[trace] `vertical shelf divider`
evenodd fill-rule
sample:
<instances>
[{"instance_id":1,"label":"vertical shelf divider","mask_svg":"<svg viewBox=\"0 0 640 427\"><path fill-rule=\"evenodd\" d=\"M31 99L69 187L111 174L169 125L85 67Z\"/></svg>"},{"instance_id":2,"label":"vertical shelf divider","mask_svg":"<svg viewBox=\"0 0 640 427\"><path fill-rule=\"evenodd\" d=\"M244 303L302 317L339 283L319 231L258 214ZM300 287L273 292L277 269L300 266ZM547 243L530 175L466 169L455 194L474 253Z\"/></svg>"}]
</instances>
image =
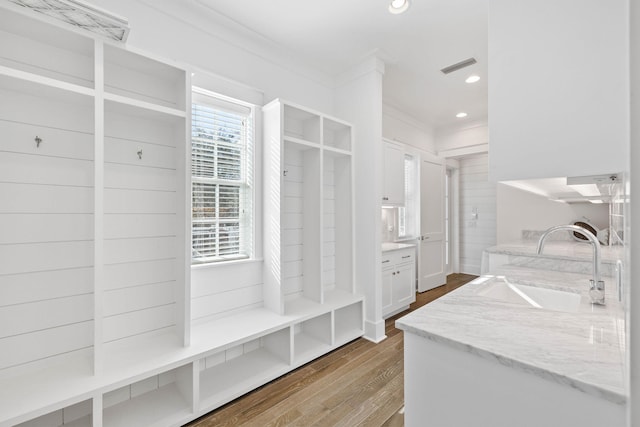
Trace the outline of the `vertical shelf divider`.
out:
<instances>
[{"instance_id":1,"label":"vertical shelf divider","mask_svg":"<svg viewBox=\"0 0 640 427\"><path fill-rule=\"evenodd\" d=\"M178 200L183 202L183 209L177 208L177 223L184 226L178 230L178 241L183 243L178 245L182 248L182 254L178 253L178 271L183 271L182 275L177 278L183 281L178 303L182 308L178 310L179 322L179 330L182 335L183 346L188 347L191 343L191 258L192 254L191 245L191 72L185 72L185 110L186 116L184 122L184 149L178 150L179 156L177 171L178 182L177 184Z\"/></svg>"},{"instance_id":2,"label":"vertical shelf divider","mask_svg":"<svg viewBox=\"0 0 640 427\"><path fill-rule=\"evenodd\" d=\"M102 415L103 409L103 397L102 393L95 393L92 398L92 427L103 427L103 419Z\"/></svg>"},{"instance_id":3,"label":"vertical shelf divider","mask_svg":"<svg viewBox=\"0 0 640 427\"><path fill-rule=\"evenodd\" d=\"M94 151L94 261L93 265L94 299L94 376L102 372L103 360L103 306L104 274L104 132L105 127L104 116L104 43L96 39L94 53L95 90L94 107L95 120Z\"/></svg>"}]
</instances>

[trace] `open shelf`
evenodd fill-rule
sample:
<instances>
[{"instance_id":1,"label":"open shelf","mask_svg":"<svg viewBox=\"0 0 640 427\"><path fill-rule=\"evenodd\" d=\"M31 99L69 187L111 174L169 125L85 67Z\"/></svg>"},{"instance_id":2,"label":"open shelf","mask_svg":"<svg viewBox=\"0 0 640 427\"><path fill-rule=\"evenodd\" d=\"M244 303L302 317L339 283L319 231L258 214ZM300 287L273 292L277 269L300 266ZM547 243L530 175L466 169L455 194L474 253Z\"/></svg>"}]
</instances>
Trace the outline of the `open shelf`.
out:
<instances>
[{"instance_id":1,"label":"open shelf","mask_svg":"<svg viewBox=\"0 0 640 427\"><path fill-rule=\"evenodd\" d=\"M290 368L290 328L286 327L253 340L214 354L203 359L204 368L200 374L200 387L201 409L214 408L235 398L287 372Z\"/></svg>"},{"instance_id":2,"label":"open shelf","mask_svg":"<svg viewBox=\"0 0 640 427\"><path fill-rule=\"evenodd\" d=\"M331 336L331 313L327 313L322 315L308 319L293 326L294 330L293 344L294 364L299 365L314 359L330 350L332 345Z\"/></svg>"},{"instance_id":3,"label":"open shelf","mask_svg":"<svg viewBox=\"0 0 640 427\"><path fill-rule=\"evenodd\" d=\"M193 364L190 364L112 391L104 395L103 427L157 426L176 425L187 420L192 413L193 403Z\"/></svg>"},{"instance_id":4,"label":"open shelf","mask_svg":"<svg viewBox=\"0 0 640 427\"><path fill-rule=\"evenodd\" d=\"M358 302L335 310L334 317L335 345L337 346L342 345L360 336L364 333L363 324L363 301Z\"/></svg>"},{"instance_id":5,"label":"open shelf","mask_svg":"<svg viewBox=\"0 0 640 427\"><path fill-rule=\"evenodd\" d=\"M343 122L325 117L323 119L323 145L326 147L330 147L348 152L352 150L351 144L352 136L351 126Z\"/></svg>"},{"instance_id":6,"label":"open shelf","mask_svg":"<svg viewBox=\"0 0 640 427\"><path fill-rule=\"evenodd\" d=\"M181 111L185 111L185 71L172 66L138 54L133 52L108 45L105 45L104 53L105 71L105 92L111 94L133 99Z\"/></svg>"},{"instance_id":7,"label":"open shelf","mask_svg":"<svg viewBox=\"0 0 640 427\"><path fill-rule=\"evenodd\" d=\"M34 419L15 425L15 427L90 427L93 425L92 420L92 400L86 400L79 403L72 405L63 408L38 417Z\"/></svg>"},{"instance_id":8,"label":"open shelf","mask_svg":"<svg viewBox=\"0 0 640 427\"><path fill-rule=\"evenodd\" d=\"M186 115L185 111L140 100L125 97L120 95L105 93L104 97L107 102L123 105L122 110L135 116L149 117L156 118L165 116L172 116L185 119ZM131 107L128 109L125 107L127 106Z\"/></svg>"},{"instance_id":9,"label":"open shelf","mask_svg":"<svg viewBox=\"0 0 640 427\"><path fill-rule=\"evenodd\" d=\"M284 137L291 137L315 143L320 144L320 137L321 131L320 116L302 109L286 104L283 106L284 110L284 131L283 133Z\"/></svg>"},{"instance_id":10,"label":"open shelf","mask_svg":"<svg viewBox=\"0 0 640 427\"><path fill-rule=\"evenodd\" d=\"M89 88L94 88L94 41L90 38L82 36L41 20L35 21L26 14L4 8L0 16L0 65L58 81Z\"/></svg>"},{"instance_id":11,"label":"open shelf","mask_svg":"<svg viewBox=\"0 0 640 427\"><path fill-rule=\"evenodd\" d=\"M54 80L46 78L42 78L33 74L25 73L13 70L0 66L0 89L4 91L8 91L22 94L30 96L54 100L61 103L68 104L75 104L93 109L94 102L93 97L93 90L84 88L76 85L64 83L60 84Z\"/></svg>"}]
</instances>

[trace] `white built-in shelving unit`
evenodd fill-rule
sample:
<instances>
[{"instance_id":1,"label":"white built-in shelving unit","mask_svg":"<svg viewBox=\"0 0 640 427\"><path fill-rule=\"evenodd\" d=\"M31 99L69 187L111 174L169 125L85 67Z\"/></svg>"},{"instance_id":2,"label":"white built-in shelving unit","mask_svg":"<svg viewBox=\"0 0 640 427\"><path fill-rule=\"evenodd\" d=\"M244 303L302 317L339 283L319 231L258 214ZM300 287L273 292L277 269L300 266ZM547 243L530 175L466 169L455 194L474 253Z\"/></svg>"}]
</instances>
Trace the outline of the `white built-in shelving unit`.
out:
<instances>
[{"instance_id":1,"label":"white built-in shelving unit","mask_svg":"<svg viewBox=\"0 0 640 427\"><path fill-rule=\"evenodd\" d=\"M193 324L190 313L190 74L182 67L108 41L99 40L8 3L0 14L0 200L0 384L0 426L76 427L180 426L362 335L364 300L354 292L352 129L347 123L278 100L265 108L266 199L269 213L279 212L265 235L269 256L265 266L264 306Z\"/></svg>"},{"instance_id":2,"label":"white built-in shelving unit","mask_svg":"<svg viewBox=\"0 0 640 427\"><path fill-rule=\"evenodd\" d=\"M263 107L264 139L265 237L264 298L266 307L278 314L300 317L300 321L293 326L292 359L294 364L305 363L339 345L363 334L363 297L356 294L354 275L353 182L352 127L345 122L288 102L277 99Z\"/></svg>"},{"instance_id":3,"label":"white built-in shelving unit","mask_svg":"<svg viewBox=\"0 0 640 427\"><path fill-rule=\"evenodd\" d=\"M353 265L354 260L353 217L353 181L352 128L348 123L281 100L275 100L263 108L265 148L265 237L265 286L264 290L265 306L280 314L302 313L311 310L314 305L321 307L326 303L352 305L353 311L360 309L361 296L356 295Z\"/></svg>"}]
</instances>

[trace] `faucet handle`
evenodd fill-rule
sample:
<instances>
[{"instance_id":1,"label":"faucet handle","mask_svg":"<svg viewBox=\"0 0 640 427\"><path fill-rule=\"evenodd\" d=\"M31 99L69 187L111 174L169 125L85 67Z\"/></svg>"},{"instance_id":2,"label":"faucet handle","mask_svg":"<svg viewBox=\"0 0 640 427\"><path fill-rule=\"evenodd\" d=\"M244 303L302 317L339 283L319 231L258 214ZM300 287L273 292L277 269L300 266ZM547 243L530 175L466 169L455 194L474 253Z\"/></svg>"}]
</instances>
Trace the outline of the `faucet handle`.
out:
<instances>
[{"instance_id":1,"label":"faucet handle","mask_svg":"<svg viewBox=\"0 0 640 427\"><path fill-rule=\"evenodd\" d=\"M590 287L589 294L592 304L605 305L605 282L601 280L597 281L597 282L590 278Z\"/></svg>"}]
</instances>

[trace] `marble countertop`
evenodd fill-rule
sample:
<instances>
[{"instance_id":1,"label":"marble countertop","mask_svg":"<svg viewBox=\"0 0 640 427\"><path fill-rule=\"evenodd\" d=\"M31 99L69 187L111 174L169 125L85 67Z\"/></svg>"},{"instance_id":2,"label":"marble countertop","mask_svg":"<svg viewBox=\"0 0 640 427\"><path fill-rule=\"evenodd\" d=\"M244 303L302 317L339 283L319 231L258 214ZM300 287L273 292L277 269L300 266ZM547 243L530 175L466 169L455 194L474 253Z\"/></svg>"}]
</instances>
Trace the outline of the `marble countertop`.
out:
<instances>
[{"instance_id":1,"label":"marble countertop","mask_svg":"<svg viewBox=\"0 0 640 427\"><path fill-rule=\"evenodd\" d=\"M586 242L570 241L556 241L550 240L545 243L542 257L547 257L556 259L560 258L570 260L591 260L593 256L593 250L591 244ZM514 255L536 255L537 241L522 241L507 244L503 244L486 249L485 252L490 253ZM615 263L616 260L623 259L623 246L601 246L602 262L608 262Z\"/></svg>"},{"instance_id":2,"label":"marble countertop","mask_svg":"<svg viewBox=\"0 0 640 427\"><path fill-rule=\"evenodd\" d=\"M381 246L382 252L394 251L395 250L410 248L415 248L416 245L411 243L407 243L397 242L398 243L390 242L384 242Z\"/></svg>"},{"instance_id":3,"label":"marble countertop","mask_svg":"<svg viewBox=\"0 0 640 427\"><path fill-rule=\"evenodd\" d=\"M624 373L625 347L624 313L616 298L615 284L607 283L606 306L592 306L588 299L588 275L573 273L546 271L507 266L494 275L481 277L396 321L396 326L403 330L452 347L546 379L619 404L626 403ZM580 294L581 298L578 312L556 311L524 305L480 295L490 280L501 280L503 274L510 283L555 289Z\"/></svg>"}]
</instances>

